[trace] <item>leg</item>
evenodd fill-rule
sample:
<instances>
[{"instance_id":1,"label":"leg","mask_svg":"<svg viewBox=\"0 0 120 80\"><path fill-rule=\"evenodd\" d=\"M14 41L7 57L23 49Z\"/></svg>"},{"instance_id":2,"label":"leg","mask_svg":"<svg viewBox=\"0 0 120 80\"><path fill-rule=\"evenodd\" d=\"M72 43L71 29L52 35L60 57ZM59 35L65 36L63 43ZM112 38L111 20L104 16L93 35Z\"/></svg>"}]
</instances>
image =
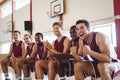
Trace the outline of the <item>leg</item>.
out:
<instances>
[{"instance_id":1,"label":"leg","mask_svg":"<svg viewBox=\"0 0 120 80\"><path fill-rule=\"evenodd\" d=\"M9 59L7 58L6 58L2 60L1 60L0 64L1 62L1 67L3 72L5 76L5 79L7 80L8 79L9 80L8 69L8 65L11 66L11 63Z\"/></svg>"},{"instance_id":2,"label":"leg","mask_svg":"<svg viewBox=\"0 0 120 80\"><path fill-rule=\"evenodd\" d=\"M99 63L97 67L100 74L102 80L112 80L111 77L111 76L114 71L114 65L111 63Z\"/></svg>"},{"instance_id":3,"label":"leg","mask_svg":"<svg viewBox=\"0 0 120 80\"><path fill-rule=\"evenodd\" d=\"M48 65L49 61L47 60L38 60L37 62L36 60L35 66L36 78L39 79L44 79L44 70L47 70L48 69Z\"/></svg>"},{"instance_id":4,"label":"leg","mask_svg":"<svg viewBox=\"0 0 120 80\"><path fill-rule=\"evenodd\" d=\"M23 66L23 70L24 78L30 78L30 69L34 69L35 61L36 60L28 60L24 61L26 62Z\"/></svg>"},{"instance_id":5,"label":"leg","mask_svg":"<svg viewBox=\"0 0 120 80\"><path fill-rule=\"evenodd\" d=\"M83 73L85 72L89 74L89 75L93 75L94 73L93 68L91 63L86 61L82 61L84 62L77 62L74 64L74 68L75 80L84 80L84 74Z\"/></svg>"},{"instance_id":6,"label":"leg","mask_svg":"<svg viewBox=\"0 0 120 80\"><path fill-rule=\"evenodd\" d=\"M18 77L21 77L21 68L23 64L20 62L16 62L15 65L15 71Z\"/></svg>"},{"instance_id":7,"label":"leg","mask_svg":"<svg viewBox=\"0 0 120 80\"><path fill-rule=\"evenodd\" d=\"M49 61L48 68L48 76L49 80L55 80L56 72L57 74L56 69L56 61Z\"/></svg>"},{"instance_id":8,"label":"leg","mask_svg":"<svg viewBox=\"0 0 120 80\"><path fill-rule=\"evenodd\" d=\"M29 77L30 75L30 69L29 71L30 67L29 68L30 64L24 64L23 67L23 71L24 77Z\"/></svg>"},{"instance_id":9,"label":"leg","mask_svg":"<svg viewBox=\"0 0 120 80\"><path fill-rule=\"evenodd\" d=\"M1 66L3 73L8 73L8 65L9 61L6 57L5 59L1 60Z\"/></svg>"},{"instance_id":10,"label":"leg","mask_svg":"<svg viewBox=\"0 0 120 80\"><path fill-rule=\"evenodd\" d=\"M61 60L57 61L57 71L60 77L65 77L65 65L67 64L65 60Z\"/></svg>"}]
</instances>

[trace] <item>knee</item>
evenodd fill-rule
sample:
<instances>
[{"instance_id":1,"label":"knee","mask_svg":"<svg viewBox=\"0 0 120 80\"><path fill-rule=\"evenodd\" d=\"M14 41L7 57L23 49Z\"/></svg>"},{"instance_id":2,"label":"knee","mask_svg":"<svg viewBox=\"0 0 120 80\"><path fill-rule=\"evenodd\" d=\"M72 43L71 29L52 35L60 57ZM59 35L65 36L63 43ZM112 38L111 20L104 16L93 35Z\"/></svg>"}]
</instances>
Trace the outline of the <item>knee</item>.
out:
<instances>
[{"instance_id":1,"label":"knee","mask_svg":"<svg viewBox=\"0 0 120 80\"><path fill-rule=\"evenodd\" d=\"M77 71L82 70L83 66L82 62L75 62L74 65L74 71Z\"/></svg>"},{"instance_id":2,"label":"knee","mask_svg":"<svg viewBox=\"0 0 120 80\"><path fill-rule=\"evenodd\" d=\"M97 67L99 71L99 72L103 72L108 70L107 67L106 63L99 63L97 66Z\"/></svg>"},{"instance_id":3,"label":"knee","mask_svg":"<svg viewBox=\"0 0 120 80\"><path fill-rule=\"evenodd\" d=\"M0 64L3 65L4 63L3 59L2 61L1 59Z\"/></svg>"},{"instance_id":4,"label":"knee","mask_svg":"<svg viewBox=\"0 0 120 80\"><path fill-rule=\"evenodd\" d=\"M0 64L3 65L8 62L6 61L8 60L4 59L0 61Z\"/></svg>"},{"instance_id":5,"label":"knee","mask_svg":"<svg viewBox=\"0 0 120 80\"><path fill-rule=\"evenodd\" d=\"M15 65L16 67L20 67L20 62L16 62Z\"/></svg>"},{"instance_id":6,"label":"knee","mask_svg":"<svg viewBox=\"0 0 120 80\"><path fill-rule=\"evenodd\" d=\"M35 69L37 69L42 66L40 66L41 64L40 60L39 62L38 60L35 64Z\"/></svg>"},{"instance_id":7,"label":"knee","mask_svg":"<svg viewBox=\"0 0 120 80\"><path fill-rule=\"evenodd\" d=\"M55 68L55 62L53 61L49 61L48 68Z\"/></svg>"}]
</instances>

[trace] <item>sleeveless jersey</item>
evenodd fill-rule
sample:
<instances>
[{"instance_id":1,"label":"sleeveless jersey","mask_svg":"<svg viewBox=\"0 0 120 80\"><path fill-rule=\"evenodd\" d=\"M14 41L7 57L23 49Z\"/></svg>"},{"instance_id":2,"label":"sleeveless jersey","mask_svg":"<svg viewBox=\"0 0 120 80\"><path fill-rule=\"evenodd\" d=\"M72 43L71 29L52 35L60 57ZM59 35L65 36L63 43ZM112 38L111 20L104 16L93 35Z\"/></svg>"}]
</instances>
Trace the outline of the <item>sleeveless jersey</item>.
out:
<instances>
[{"instance_id":1,"label":"sleeveless jersey","mask_svg":"<svg viewBox=\"0 0 120 80\"><path fill-rule=\"evenodd\" d=\"M100 51L99 47L96 42L96 36L98 32L93 32L93 38L90 44L88 44L84 39L83 42L84 45L89 45L89 46L91 49L92 50L96 52L100 53ZM99 62L99 61L91 56L92 58L95 62Z\"/></svg>"},{"instance_id":2,"label":"sleeveless jersey","mask_svg":"<svg viewBox=\"0 0 120 80\"><path fill-rule=\"evenodd\" d=\"M21 44L22 46L22 42L21 40L17 46L14 41L13 45L13 49L12 52L13 52L15 57L19 57L22 56L22 51Z\"/></svg>"},{"instance_id":3,"label":"sleeveless jersey","mask_svg":"<svg viewBox=\"0 0 120 80\"><path fill-rule=\"evenodd\" d=\"M44 51L44 43L41 47L40 44L37 44L37 53L39 57L39 59L41 59Z\"/></svg>"},{"instance_id":4,"label":"sleeveless jersey","mask_svg":"<svg viewBox=\"0 0 120 80\"><path fill-rule=\"evenodd\" d=\"M30 49L28 45L27 47L27 54L30 56L32 52L33 48L33 47L35 44L36 43L32 43L32 47ZM35 55L34 59L37 59L37 53L36 56Z\"/></svg>"},{"instance_id":5,"label":"sleeveless jersey","mask_svg":"<svg viewBox=\"0 0 120 80\"><path fill-rule=\"evenodd\" d=\"M73 46L77 46L78 45L79 37L75 37L77 38L75 40L71 40L71 45L70 43L71 47Z\"/></svg>"},{"instance_id":6,"label":"sleeveless jersey","mask_svg":"<svg viewBox=\"0 0 120 80\"><path fill-rule=\"evenodd\" d=\"M56 39L54 43L54 46L55 50L60 51L58 52L63 52L64 46L64 41L66 38L66 36L63 36L61 40L59 41Z\"/></svg>"}]
</instances>

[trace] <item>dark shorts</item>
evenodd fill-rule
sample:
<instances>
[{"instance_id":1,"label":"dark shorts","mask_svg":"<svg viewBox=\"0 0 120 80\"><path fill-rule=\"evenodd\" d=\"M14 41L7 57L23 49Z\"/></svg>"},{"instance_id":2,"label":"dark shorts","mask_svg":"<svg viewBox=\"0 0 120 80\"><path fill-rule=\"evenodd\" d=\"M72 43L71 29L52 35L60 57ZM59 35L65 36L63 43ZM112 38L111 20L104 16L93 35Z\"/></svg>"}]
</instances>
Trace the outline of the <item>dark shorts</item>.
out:
<instances>
[{"instance_id":1,"label":"dark shorts","mask_svg":"<svg viewBox=\"0 0 120 80\"><path fill-rule=\"evenodd\" d=\"M92 76L96 78L100 77L100 74L98 70L97 65L100 63L96 62L91 61L91 62L93 66L93 68L95 72L94 76L93 74Z\"/></svg>"},{"instance_id":2,"label":"dark shorts","mask_svg":"<svg viewBox=\"0 0 120 80\"><path fill-rule=\"evenodd\" d=\"M67 60L66 72L66 76L69 76L67 77L74 75L74 60Z\"/></svg>"},{"instance_id":3,"label":"dark shorts","mask_svg":"<svg viewBox=\"0 0 120 80\"><path fill-rule=\"evenodd\" d=\"M62 70L64 68L66 76L70 76L74 75L74 67L73 69L74 65L74 60L60 60L56 62L59 63L57 62L61 63L56 66L60 66L57 68L61 68L62 66ZM59 74L59 71L58 72ZM64 72L64 71L63 70L63 72Z\"/></svg>"},{"instance_id":4,"label":"dark shorts","mask_svg":"<svg viewBox=\"0 0 120 80\"><path fill-rule=\"evenodd\" d=\"M96 62L90 61L91 65L92 63L93 69L95 72L94 71L95 74L91 75L87 74L89 73L83 72L85 78L89 76L91 76L95 78L101 77L100 76L99 72L97 68L98 62Z\"/></svg>"}]
</instances>

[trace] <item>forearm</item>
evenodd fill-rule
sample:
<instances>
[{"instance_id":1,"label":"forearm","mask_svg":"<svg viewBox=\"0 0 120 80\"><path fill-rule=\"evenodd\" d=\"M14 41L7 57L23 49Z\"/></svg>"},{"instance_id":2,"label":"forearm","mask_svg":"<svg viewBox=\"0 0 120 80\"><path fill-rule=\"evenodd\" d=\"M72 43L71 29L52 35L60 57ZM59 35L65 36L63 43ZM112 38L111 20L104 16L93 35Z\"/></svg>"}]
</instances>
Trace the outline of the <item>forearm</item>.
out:
<instances>
[{"instance_id":1,"label":"forearm","mask_svg":"<svg viewBox=\"0 0 120 80\"><path fill-rule=\"evenodd\" d=\"M94 51L90 51L88 55L92 56L92 57L97 59L97 60L101 62L105 62L110 63L111 60L110 57L109 57L105 54L96 52Z\"/></svg>"},{"instance_id":2,"label":"forearm","mask_svg":"<svg viewBox=\"0 0 120 80\"><path fill-rule=\"evenodd\" d=\"M80 56L84 55L83 54L83 47L79 47L77 55L78 54Z\"/></svg>"},{"instance_id":3,"label":"forearm","mask_svg":"<svg viewBox=\"0 0 120 80\"><path fill-rule=\"evenodd\" d=\"M23 54L22 57L22 58L26 58L27 54Z\"/></svg>"}]
</instances>

